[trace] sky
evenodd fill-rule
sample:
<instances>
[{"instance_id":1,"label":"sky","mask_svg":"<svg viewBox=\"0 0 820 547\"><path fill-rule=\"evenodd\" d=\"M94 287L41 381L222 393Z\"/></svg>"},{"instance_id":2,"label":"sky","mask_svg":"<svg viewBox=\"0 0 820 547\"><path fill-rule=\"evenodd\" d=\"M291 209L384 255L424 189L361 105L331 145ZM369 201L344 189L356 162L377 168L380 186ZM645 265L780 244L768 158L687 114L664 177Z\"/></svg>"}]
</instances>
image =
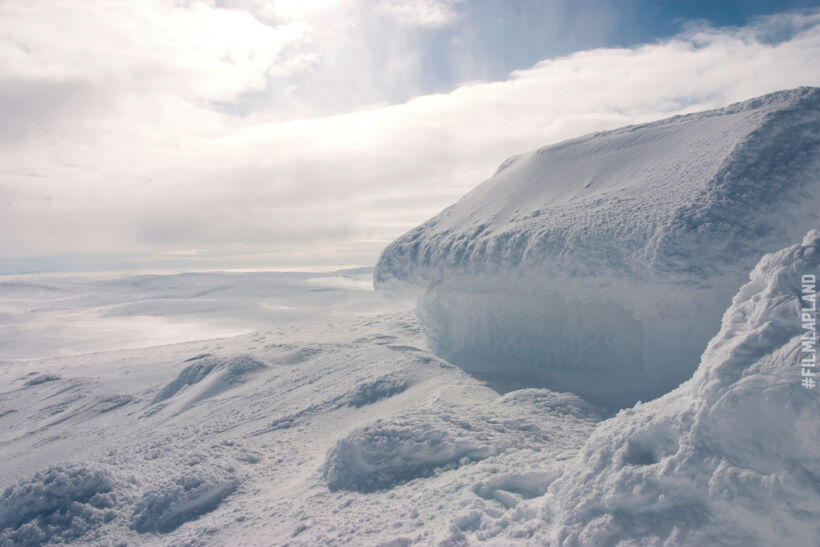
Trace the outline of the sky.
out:
<instances>
[{"instance_id":1,"label":"sky","mask_svg":"<svg viewBox=\"0 0 820 547\"><path fill-rule=\"evenodd\" d=\"M31 0L0 0L0 274L58 271L330 268L373 264L384 245L442 209L488 177L509 156L586 133L724 105L777 90L820 83L820 1L660 1L320 0Z\"/></svg>"}]
</instances>

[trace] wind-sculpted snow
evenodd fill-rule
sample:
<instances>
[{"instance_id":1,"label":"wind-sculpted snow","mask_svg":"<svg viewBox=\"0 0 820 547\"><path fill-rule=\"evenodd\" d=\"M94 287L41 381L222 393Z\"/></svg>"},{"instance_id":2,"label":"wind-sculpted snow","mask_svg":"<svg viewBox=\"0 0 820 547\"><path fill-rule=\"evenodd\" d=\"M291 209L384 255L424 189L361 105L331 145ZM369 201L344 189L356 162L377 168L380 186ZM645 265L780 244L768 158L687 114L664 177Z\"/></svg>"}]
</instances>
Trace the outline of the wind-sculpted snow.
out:
<instances>
[{"instance_id":1,"label":"wind-sculpted snow","mask_svg":"<svg viewBox=\"0 0 820 547\"><path fill-rule=\"evenodd\" d=\"M815 294L803 292L801 280L804 275L820 276L820 232L812 231L800 244L763 257L724 315L720 333L711 341L693 378L666 396L626 411L599 426L578 457L550 487L547 504L561 520L551 539L558 545L613 545L618 543L708 545L810 545L820 538L820 402L817 391L801 386L801 342L805 333L801 321L801 307L811 307Z\"/></svg>"},{"instance_id":2,"label":"wind-sculpted snow","mask_svg":"<svg viewBox=\"0 0 820 547\"><path fill-rule=\"evenodd\" d=\"M182 410L189 408L201 401L218 395L251 380L255 374L267 368L266 364L250 355L238 355L226 357L214 357L207 355L202 355L186 360L190 364L184 368L174 380L168 384L155 396L153 403L163 403L167 400L171 400L171 406L175 406Z\"/></svg>"},{"instance_id":3,"label":"wind-sculpted snow","mask_svg":"<svg viewBox=\"0 0 820 547\"><path fill-rule=\"evenodd\" d=\"M348 404L355 407L360 407L374 403L382 399L395 395L404 391L410 386L410 382L404 378L392 376L387 376L376 380L359 385L351 397Z\"/></svg>"},{"instance_id":4,"label":"wind-sculpted snow","mask_svg":"<svg viewBox=\"0 0 820 547\"><path fill-rule=\"evenodd\" d=\"M460 404L454 407L443 405L373 422L355 430L337 442L329 452L322 466L322 474L332 491L341 490L368 492L390 489L413 480L427 477L509 452L542 449L544 454L556 454L576 440L578 431L572 433L557 431L572 425L580 431L601 420L601 412L576 396L541 390L519 390L486 404ZM499 489L512 487L517 494L530 492L539 486L514 485L512 479L493 481L478 488L489 493L492 483Z\"/></svg>"},{"instance_id":5,"label":"wind-sculpted snow","mask_svg":"<svg viewBox=\"0 0 820 547\"><path fill-rule=\"evenodd\" d=\"M721 315L747 274L762 255L790 244L818 224L820 187L820 88L803 88L773 94L725 108L582 137L507 160L493 177L450 207L386 247L373 276L377 288L414 287L422 290L418 308L430 345L440 355L506 389L525 386L544 386L572 391L599 403L620 407L659 396L690 377L708 340L718 331Z\"/></svg>"},{"instance_id":6,"label":"wind-sculpted snow","mask_svg":"<svg viewBox=\"0 0 820 547\"><path fill-rule=\"evenodd\" d=\"M141 533L153 532L168 533L183 524L215 509L230 494L236 489L237 483L232 479L225 479L218 481L205 480L197 476L190 475L181 477L152 491L146 492L135 509L132 519L132 528Z\"/></svg>"},{"instance_id":7,"label":"wind-sculpted snow","mask_svg":"<svg viewBox=\"0 0 820 547\"><path fill-rule=\"evenodd\" d=\"M68 542L82 537L114 518L115 513L112 508L117 500L113 493L114 481L104 472L77 466L55 466L5 489L0 498L0 545L37 545Z\"/></svg>"},{"instance_id":8,"label":"wind-sculpted snow","mask_svg":"<svg viewBox=\"0 0 820 547\"><path fill-rule=\"evenodd\" d=\"M477 439L468 427L441 420L437 417L420 416L412 418L372 424L339 441L330 453L323 467L323 474L331 490L343 489L365 492L390 488L401 483L431 475L437 470L455 468L460 464L483 459L504 448L501 439Z\"/></svg>"}]
</instances>

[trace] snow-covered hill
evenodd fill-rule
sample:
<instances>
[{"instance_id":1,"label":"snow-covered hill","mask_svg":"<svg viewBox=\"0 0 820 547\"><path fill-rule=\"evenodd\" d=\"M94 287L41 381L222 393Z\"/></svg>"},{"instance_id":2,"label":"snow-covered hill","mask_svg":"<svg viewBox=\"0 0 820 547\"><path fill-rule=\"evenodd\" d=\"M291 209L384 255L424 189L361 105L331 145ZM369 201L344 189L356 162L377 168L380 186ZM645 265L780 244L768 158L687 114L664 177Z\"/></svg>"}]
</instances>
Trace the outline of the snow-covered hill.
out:
<instances>
[{"instance_id":1,"label":"snow-covered hill","mask_svg":"<svg viewBox=\"0 0 820 547\"><path fill-rule=\"evenodd\" d=\"M750 269L764 255L800 239L820 219L820 88L804 88L776 93L720 109L582 137L506 160L493 177L450 207L386 247L375 271L375 286L382 288L408 286L423 289L419 309L431 347L439 354L503 388L549 386L570 390L605 405L623 407L661 395L690 377L708 340L717 332L721 315Z\"/></svg>"}]
</instances>

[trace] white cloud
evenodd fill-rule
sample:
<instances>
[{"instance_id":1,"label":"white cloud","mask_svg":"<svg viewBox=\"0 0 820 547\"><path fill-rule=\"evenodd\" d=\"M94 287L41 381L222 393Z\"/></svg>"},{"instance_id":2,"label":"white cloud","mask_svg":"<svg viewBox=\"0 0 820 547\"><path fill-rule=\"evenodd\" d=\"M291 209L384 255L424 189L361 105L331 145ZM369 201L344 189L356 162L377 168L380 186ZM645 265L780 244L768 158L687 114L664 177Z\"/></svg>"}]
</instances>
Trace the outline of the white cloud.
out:
<instances>
[{"instance_id":1,"label":"white cloud","mask_svg":"<svg viewBox=\"0 0 820 547\"><path fill-rule=\"evenodd\" d=\"M6 2L0 4L0 18L3 38L0 42L0 63L3 79L46 81L65 81L90 80L108 85L121 85L139 93L171 92L190 99L214 100L228 99L248 90L265 86L265 73L275 67L285 46L299 39L304 31L303 23L291 22L274 28L260 22L246 11L218 9L203 2L180 3L160 0L80 2L44 0L30 3Z\"/></svg>"},{"instance_id":2,"label":"white cloud","mask_svg":"<svg viewBox=\"0 0 820 547\"><path fill-rule=\"evenodd\" d=\"M820 83L820 15L783 15L744 29L693 29L673 40L632 49L605 49L582 52L511 74L506 81L465 85L450 93L417 97L407 103L330 116L282 122L277 112L229 117L210 102L259 88L268 73L284 62L310 25L290 19L272 27L239 8L225 11L204 3L180 4L147 3L107 3L84 19L56 6L59 21L48 20L46 11L26 12L22 4L0 4L0 117L10 121L0 132L0 256L8 259L36 255L114 253L156 255L187 249L209 249L195 257L245 255L267 266L314 262L373 262L384 243L433 214L491 174L506 156L588 132L721 105L779 89ZM774 26L798 28L790 39L773 44L768 38Z\"/></svg>"},{"instance_id":3,"label":"white cloud","mask_svg":"<svg viewBox=\"0 0 820 547\"><path fill-rule=\"evenodd\" d=\"M461 0L377 0L375 7L379 13L392 17L402 24L419 26L429 28L439 28L449 25L459 17L454 5Z\"/></svg>"}]
</instances>

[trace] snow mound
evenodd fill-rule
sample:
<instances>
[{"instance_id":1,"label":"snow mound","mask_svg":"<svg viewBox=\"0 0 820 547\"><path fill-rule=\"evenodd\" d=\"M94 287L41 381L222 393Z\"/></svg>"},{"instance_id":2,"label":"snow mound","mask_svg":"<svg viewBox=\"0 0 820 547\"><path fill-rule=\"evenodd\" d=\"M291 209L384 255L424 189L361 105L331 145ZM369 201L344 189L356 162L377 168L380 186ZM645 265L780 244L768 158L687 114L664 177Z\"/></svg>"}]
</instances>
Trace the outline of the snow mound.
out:
<instances>
[{"instance_id":1,"label":"snow mound","mask_svg":"<svg viewBox=\"0 0 820 547\"><path fill-rule=\"evenodd\" d=\"M328 454L322 468L323 476L331 490L349 490L367 492L389 489L403 483L484 459L515 447L532 445L534 437L545 436L536 426L511 419L501 419L471 414L465 416L450 409L446 410L418 412L387 420L378 420L354 431L338 441Z\"/></svg>"},{"instance_id":2,"label":"snow mound","mask_svg":"<svg viewBox=\"0 0 820 547\"><path fill-rule=\"evenodd\" d=\"M351 490L365 492L388 489L411 480L432 475L436 470L455 468L464 463L481 460L504 449L504 444L489 438L479 438L468 424L455 421L450 416L432 415L415 415L389 421L381 420L357 430L337 442L328 455L322 469L323 475L331 490Z\"/></svg>"},{"instance_id":3,"label":"snow mound","mask_svg":"<svg viewBox=\"0 0 820 547\"><path fill-rule=\"evenodd\" d=\"M58 466L36 473L33 477L6 488L0 499L0 545L39 545L47 543L61 543L79 539L115 517L115 513L111 508L114 504L114 481L104 472L77 466Z\"/></svg>"},{"instance_id":4,"label":"snow mound","mask_svg":"<svg viewBox=\"0 0 820 547\"><path fill-rule=\"evenodd\" d=\"M406 390L410 385L410 381L406 378L396 375L392 375L376 379L376 380L359 384L351 395L348 404L357 408L374 403L382 399L396 395Z\"/></svg>"},{"instance_id":5,"label":"snow mound","mask_svg":"<svg viewBox=\"0 0 820 547\"><path fill-rule=\"evenodd\" d=\"M24 386L29 387L40 385L45 383L50 382L56 381L61 379L59 376L51 374L43 374L31 373L24 383Z\"/></svg>"},{"instance_id":6,"label":"snow mound","mask_svg":"<svg viewBox=\"0 0 820 547\"><path fill-rule=\"evenodd\" d=\"M556 392L544 389L523 389L510 392L499 398L498 404L515 408L531 408L545 416L558 417L571 417L582 420L600 421L603 411L573 394Z\"/></svg>"},{"instance_id":7,"label":"snow mound","mask_svg":"<svg viewBox=\"0 0 820 547\"><path fill-rule=\"evenodd\" d=\"M811 231L800 244L763 257L722 318L722 328L708 346L693 378L660 399L634 407L599 425L573 464L550 486L549 511L558 521L551 540L555 545L615 545L622 541L647 545L676 544L697 545L810 545L820 537L820 400L817 390L801 386L802 341L815 334L801 324L801 309L814 307L815 294L803 285L804 276L820 277L820 232Z\"/></svg>"},{"instance_id":8,"label":"snow mound","mask_svg":"<svg viewBox=\"0 0 820 547\"><path fill-rule=\"evenodd\" d=\"M146 492L134 511L131 523L131 528L140 533L156 532L161 533L171 532L186 522L194 520L218 507L237 487L237 481L232 479L205 479L195 476L182 476L160 488Z\"/></svg>"},{"instance_id":9,"label":"snow mound","mask_svg":"<svg viewBox=\"0 0 820 547\"><path fill-rule=\"evenodd\" d=\"M539 451L543 457L561 457L566 450L576 451L588 432L602 417L593 407L572 394L553 393L546 390L530 389L485 401L473 401L460 395L453 395L455 401L447 402L449 395L439 395L439 406L424 408L392 418L380 419L353 431L336 442L327 455L321 471L331 491L342 490L368 492L391 489L399 485L494 457L521 451ZM541 488L534 484L529 488L514 486L512 478L507 485L523 497L534 497L530 493ZM502 489L500 482L495 488Z\"/></svg>"},{"instance_id":10,"label":"snow mound","mask_svg":"<svg viewBox=\"0 0 820 547\"><path fill-rule=\"evenodd\" d=\"M802 88L775 93L721 109L595 134L547 147L506 161L495 175L450 207L389 245L382 253L373 277L377 288L420 288L419 314L431 346L441 356L505 390L541 386L577 393L594 402L622 408L667 392L692 376L703 348L720 327L720 317L748 272L762 255L792 243L818 224L820 189L820 88Z\"/></svg>"},{"instance_id":11,"label":"snow mound","mask_svg":"<svg viewBox=\"0 0 820 547\"><path fill-rule=\"evenodd\" d=\"M175 397L184 398L186 406L190 406L202 400L213 397L248 381L256 373L269 367L265 363L250 355L243 354L226 357L215 357L205 354L183 361L191 363L182 370L174 380L166 385L154 398L152 404L160 403Z\"/></svg>"}]
</instances>

